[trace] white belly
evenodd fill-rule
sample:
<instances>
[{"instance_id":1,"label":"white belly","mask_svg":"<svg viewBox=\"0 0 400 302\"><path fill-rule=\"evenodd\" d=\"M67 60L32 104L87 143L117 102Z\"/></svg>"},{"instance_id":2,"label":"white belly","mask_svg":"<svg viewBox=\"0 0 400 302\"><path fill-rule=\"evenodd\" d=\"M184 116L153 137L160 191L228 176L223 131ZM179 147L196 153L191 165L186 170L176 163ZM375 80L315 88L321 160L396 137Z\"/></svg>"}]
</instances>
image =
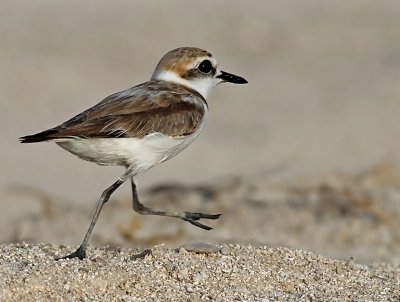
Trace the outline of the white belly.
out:
<instances>
[{"instance_id":1,"label":"white belly","mask_svg":"<svg viewBox=\"0 0 400 302\"><path fill-rule=\"evenodd\" d=\"M155 165L171 158L176 155L192 143L196 136L192 135L187 137L179 138L174 138L163 135L159 133L155 133L142 138L87 138L89 139L74 138L56 141L58 145L83 159L94 162L100 165L117 165L134 167L135 173L143 172Z\"/></svg>"},{"instance_id":2,"label":"white belly","mask_svg":"<svg viewBox=\"0 0 400 302\"><path fill-rule=\"evenodd\" d=\"M54 141L61 147L85 160L91 161L101 165L119 165L134 168L134 174L143 172L157 164L167 160L173 157L187 147L197 138L205 124L207 117L207 109L205 104L205 113L202 122L194 133L190 135L182 137L174 137L166 136L160 133L153 133L148 135L143 138L75 138L61 139Z\"/></svg>"}]
</instances>

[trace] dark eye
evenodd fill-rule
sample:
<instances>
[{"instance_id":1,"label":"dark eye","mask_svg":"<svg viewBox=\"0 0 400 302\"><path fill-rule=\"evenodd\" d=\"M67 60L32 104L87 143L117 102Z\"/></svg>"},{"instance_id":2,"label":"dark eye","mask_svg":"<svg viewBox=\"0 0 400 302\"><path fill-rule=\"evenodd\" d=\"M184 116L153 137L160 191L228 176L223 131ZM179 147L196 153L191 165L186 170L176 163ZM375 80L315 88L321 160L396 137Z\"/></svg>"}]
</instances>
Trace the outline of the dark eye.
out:
<instances>
[{"instance_id":1,"label":"dark eye","mask_svg":"<svg viewBox=\"0 0 400 302\"><path fill-rule=\"evenodd\" d=\"M209 60L205 60L203 61L202 61L198 67L198 70L202 72L203 73L210 73L213 67L212 68L212 64Z\"/></svg>"}]
</instances>

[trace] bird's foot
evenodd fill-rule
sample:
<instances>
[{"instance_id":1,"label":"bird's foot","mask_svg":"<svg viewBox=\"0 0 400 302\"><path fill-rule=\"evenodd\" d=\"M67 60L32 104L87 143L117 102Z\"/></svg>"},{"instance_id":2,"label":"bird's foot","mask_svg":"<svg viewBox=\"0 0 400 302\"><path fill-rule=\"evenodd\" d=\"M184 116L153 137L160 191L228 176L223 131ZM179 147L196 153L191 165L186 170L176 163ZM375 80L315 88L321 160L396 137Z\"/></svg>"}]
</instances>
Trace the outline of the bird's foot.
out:
<instances>
[{"instance_id":1,"label":"bird's foot","mask_svg":"<svg viewBox=\"0 0 400 302\"><path fill-rule=\"evenodd\" d=\"M203 219L210 219L214 220L219 218L222 215L220 214L209 214L190 212L183 212L183 214L181 218L182 220L187 221L192 224L200 228L207 230L211 230L212 228L199 222L198 221L198 220Z\"/></svg>"},{"instance_id":2,"label":"bird's foot","mask_svg":"<svg viewBox=\"0 0 400 302\"><path fill-rule=\"evenodd\" d=\"M86 258L86 248L83 248L81 245L76 251L66 256L58 258L56 258L57 261L62 259L66 259L79 258L80 260L84 260L82 259Z\"/></svg>"}]
</instances>

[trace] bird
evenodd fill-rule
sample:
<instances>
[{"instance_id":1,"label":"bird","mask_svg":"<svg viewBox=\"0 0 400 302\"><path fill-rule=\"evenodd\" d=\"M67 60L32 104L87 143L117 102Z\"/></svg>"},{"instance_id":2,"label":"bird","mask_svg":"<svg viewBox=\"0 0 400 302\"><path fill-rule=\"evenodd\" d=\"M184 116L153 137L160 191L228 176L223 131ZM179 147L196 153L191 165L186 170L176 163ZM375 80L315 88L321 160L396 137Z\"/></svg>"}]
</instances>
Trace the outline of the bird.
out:
<instances>
[{"instance_id":1,"label":"bird","mask_svg":"<svg viewBox=\"0 0 400 302\"><path fill-rule=\"evenodd\" d=\"M125 168L124 173L110 186L102 192L88 229L82 242L75 252L57 259L85 258L89 240L104 204L108 201L113 192L129 179L132 187L133 209L140 214L165 216L179 218L205 230L213 229L199 222L200 219L217 219L222 214L208 214L185 211L186 212L169 211L147 207L140 202L137 193L136 177L156 165L170 159L187 147L198 137L204 126L207 119L208 109L207 99L212 89L219 84L225 82L240 84L249 83L243 78L219 69L217 61L210 52L196 47L180 47L167 52L158 63L149 81L108 96L95 105L57 126L36 134L19 137L20 143L32 143L50 141L82 159L102 165L117 165Z\"/></svg>"}]
</instances>

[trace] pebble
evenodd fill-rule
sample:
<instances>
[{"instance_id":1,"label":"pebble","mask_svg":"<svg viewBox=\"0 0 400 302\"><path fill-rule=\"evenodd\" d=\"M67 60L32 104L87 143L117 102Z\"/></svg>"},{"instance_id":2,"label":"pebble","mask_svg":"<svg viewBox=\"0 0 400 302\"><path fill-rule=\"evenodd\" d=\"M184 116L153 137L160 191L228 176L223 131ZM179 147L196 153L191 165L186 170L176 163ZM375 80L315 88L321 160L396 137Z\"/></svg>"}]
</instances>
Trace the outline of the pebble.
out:
<instances>
[{"instance_id":1,"label":"pebble","mask_svg":"<svg viewBox=\"0 0 400 302\"><path fill-rule=\"evenodd\" d=\"M99 256L95 256L97 257L92 258L91 261L101 264L106 265L107 263L108 262Z\"/></svg>"},{"instance_id":2,"label":"pebble","mask_svg":"<svg viewBox=\"0 0 400 302\"><path fill-rule=\"evenodd\" d=\"M220 251L220 249L218 246L207 243L201 242L189 242L180 246L178 250L181 248L183 248L188 251L190 252L203 253L216 253Z\"/></svg>"},{"instance_id":3,"label":"pebble","mask_svg":"<svg viewBox=\"0 0 400 302\"><path fill-rule=\"evenodd\" d=\"M231 249L227 246L225 245L221 247L220 252L222 255L229 255L231 253Z\"/></svg>"}]
</instances>

